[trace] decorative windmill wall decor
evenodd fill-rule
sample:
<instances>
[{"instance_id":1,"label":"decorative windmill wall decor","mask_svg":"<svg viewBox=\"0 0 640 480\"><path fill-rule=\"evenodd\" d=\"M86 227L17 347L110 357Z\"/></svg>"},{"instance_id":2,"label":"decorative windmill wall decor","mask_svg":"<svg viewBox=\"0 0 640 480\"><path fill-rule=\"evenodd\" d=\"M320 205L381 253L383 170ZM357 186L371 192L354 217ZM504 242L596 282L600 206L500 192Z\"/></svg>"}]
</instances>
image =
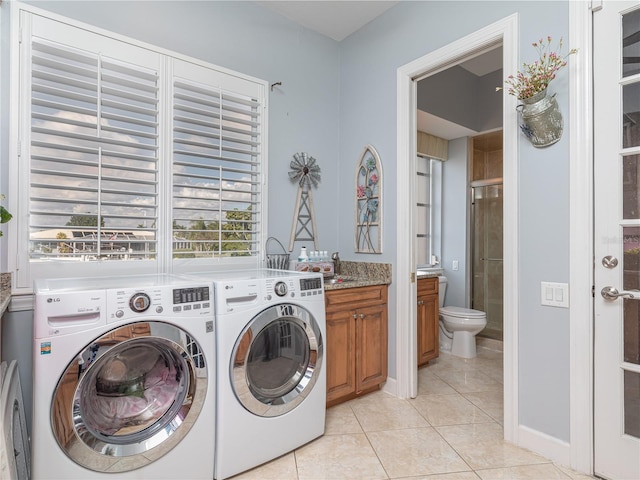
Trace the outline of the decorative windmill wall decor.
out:
<instances>
[{"instance_id":1,"label":"decorative windmill wall decor","mask_svg":"<svg viewBox=\"0 0 640 480\"><path fill-rule=\"evenodd\" d=\"M288 173L290 180L298 183L298 188L292 228L289 247L289 251L293 251L295 241L313 241L315 250L319 249L316 236L316 229L311 187L317 187L320 181L320 168L314 158L303 152L293 154L293 159L290 164L291 169Z\"/></svg>"}]
</instances>

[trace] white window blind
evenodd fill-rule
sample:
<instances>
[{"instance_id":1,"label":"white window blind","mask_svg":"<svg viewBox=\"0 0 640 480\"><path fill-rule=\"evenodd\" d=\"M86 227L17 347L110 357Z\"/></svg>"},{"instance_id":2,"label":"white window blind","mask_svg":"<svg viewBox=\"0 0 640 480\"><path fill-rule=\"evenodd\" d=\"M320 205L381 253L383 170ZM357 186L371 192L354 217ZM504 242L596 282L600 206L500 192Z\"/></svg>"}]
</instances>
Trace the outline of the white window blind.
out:
<instances>
[{"instance_id":1,"label":"white window blind","mask_svg":"<svg viewBox=\"0 0 640 480\"><path fill-rule=\"evenodd\" d=\"M154 71L43 39L34 37L32 43L30 175L30 202L29 211L31 259L78 260L154 258L156 249L156 224L158 208L158 74Z\"/></svg>"},{"instance_id":2,"label":"white window blind","mask_svg":"<svg viewBox=\"0 0 640 480\"><path fill-rule=\"evenodd\" d=\"M193 258L219 256L249 256L257 253L260 206L260 175L259 150L260 104L257 98L227 91L204 84L176 78L173 87L173 251L176 258Z\"/></svg>"},{"instance_id":3,"label":"white window blind","mask_svg":"<svg viewBox=\"0 0 640 480\"><path fill-rule=\"evenodd\" d=\"M31 6L22 6L20 16L20 29L13 30L14 48L19 48L20 69L12 88L20 98L18 112L19 135L14 162L15 186L12 192L20 199L15 247L15 290L30 290L33 280L38 277L97 275L178 271L258 262L264 242L266 147L266 82L71 21L54 20Z\"/></svg>"}]
</instances>

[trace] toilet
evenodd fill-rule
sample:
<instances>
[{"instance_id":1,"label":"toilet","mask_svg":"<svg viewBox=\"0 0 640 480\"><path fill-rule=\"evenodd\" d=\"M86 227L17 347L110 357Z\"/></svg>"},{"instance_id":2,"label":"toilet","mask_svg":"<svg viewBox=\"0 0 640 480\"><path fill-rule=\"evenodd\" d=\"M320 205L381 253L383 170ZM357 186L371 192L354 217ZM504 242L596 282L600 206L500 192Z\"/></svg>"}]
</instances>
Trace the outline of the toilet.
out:
<instances>
[{"instance_id":1,"label":"toilet","mask_svg":"<svg viewBox=\"0 0 640 480\"><path fill-rule=\"evenodd\" d=\"M441 275L439 277L439 336L440 350L449 352L454 355L464 358L472 358L476 357L476 340L475 336L484 329L487 323L485 312L477 310L453 306L444 307L444 302L447 285L447 278Z\"/></svg>"}]
</instances>

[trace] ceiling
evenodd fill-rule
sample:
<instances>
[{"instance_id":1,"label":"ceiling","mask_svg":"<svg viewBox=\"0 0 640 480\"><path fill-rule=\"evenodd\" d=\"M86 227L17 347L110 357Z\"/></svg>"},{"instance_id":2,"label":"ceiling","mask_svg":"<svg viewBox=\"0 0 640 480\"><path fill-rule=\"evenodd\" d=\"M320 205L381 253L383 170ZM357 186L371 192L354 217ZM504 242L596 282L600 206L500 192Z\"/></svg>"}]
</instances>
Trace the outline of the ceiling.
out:
<instances>
[{"instance_id":1,"label":"ceiling","mask_svg":"<svg viewBox=\"0 0 640 480\"><path fill-rule=\"evenodd\" d=\"M334 0L290 0L288 1L257 1L257 3L305 27L339 42L351 35L398 3L400 1ZM418 111L417 120L419 129L447 139L457 138L477 133L466 128L430 114L426 112ZM483 76L502 67L502 48L497 48L458 64L459 66L478 76Z\"/></svg>"},{"instance_id":2,"label":"ceiling","mask_svg":"<svg viewBox=\"0 0 640 480\"><path fill-rule=\"evenodd\" d=\"M341 41L374 19L399 2L395 1L354 1L348 0L338 1L294 0L292 1L258 1L257 3L270 9L299 24L337 41Z\"/></svg>"}]
</instances>

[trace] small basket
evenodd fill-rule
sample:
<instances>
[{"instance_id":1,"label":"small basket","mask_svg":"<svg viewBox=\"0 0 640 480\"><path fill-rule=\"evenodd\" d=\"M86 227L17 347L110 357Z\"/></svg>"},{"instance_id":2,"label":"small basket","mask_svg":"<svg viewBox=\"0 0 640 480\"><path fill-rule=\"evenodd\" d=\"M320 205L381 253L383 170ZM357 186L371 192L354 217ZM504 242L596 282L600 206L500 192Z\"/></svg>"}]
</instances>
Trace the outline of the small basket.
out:
<instances>
[{"instance_id":1,"label":"small basket","mask_svg":"<svg viewBox=\"0 0 640 480\"><path fill-rule=\"evenodd\" d=\"M273 269L284 270L289 270L289 255L283 245L274 237L269 237L266 242L266 250L267 268ZM284 253L269 253L269 245L271 241L275 241L280 247Z\"/></svg>"}]
</instances>

